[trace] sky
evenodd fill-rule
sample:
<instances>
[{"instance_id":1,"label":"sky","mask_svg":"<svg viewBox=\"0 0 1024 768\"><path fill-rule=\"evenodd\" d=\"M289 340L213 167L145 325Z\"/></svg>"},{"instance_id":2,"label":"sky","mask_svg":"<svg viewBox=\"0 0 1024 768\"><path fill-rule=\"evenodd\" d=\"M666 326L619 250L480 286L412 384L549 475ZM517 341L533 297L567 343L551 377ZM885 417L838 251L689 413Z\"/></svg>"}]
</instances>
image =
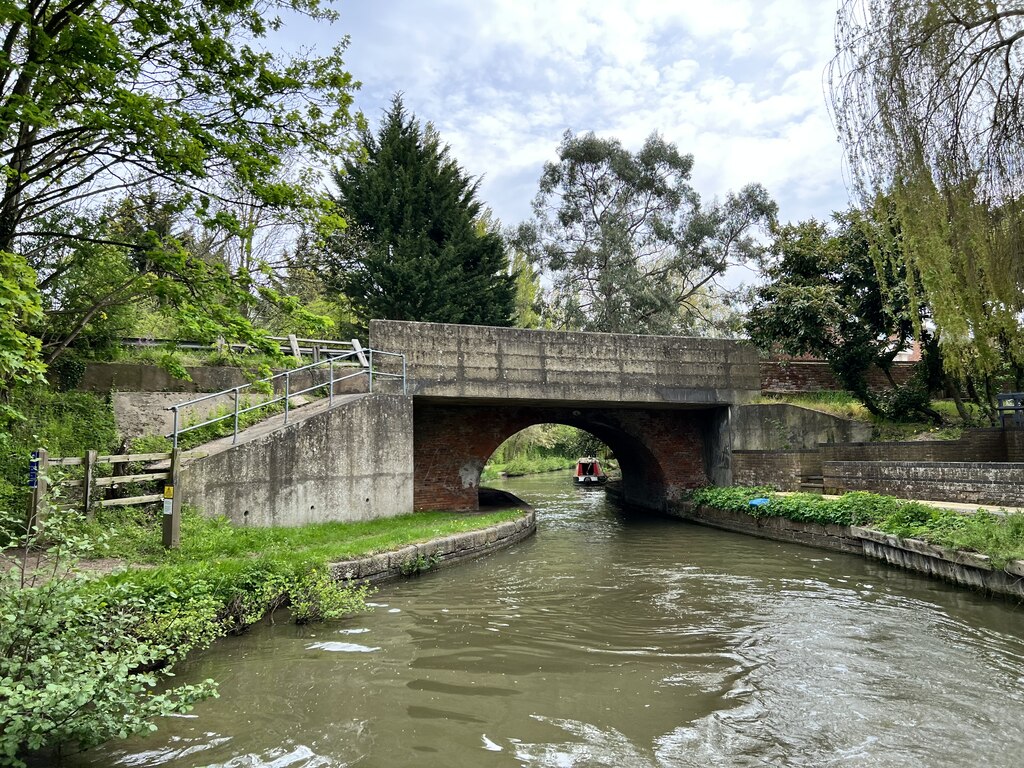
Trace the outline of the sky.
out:
<instances>
[{"instance_id":1,"label":"sky","mask_svg":"<svg viewBox=\"0 0 1024 768\"><path fill-rule=\"evenodd\" d=\"M627 149L638 150L652 130L696 158L691 183L706 201L755 181L763 184L778 203L782 221L823 218L848 204L842 157L826 104L825 69L832 56L836 0L610 0L533 2L524 0L336 0L340 18L335 24L292 24L286 34L324 54L344 35L351 37L344 64L361 84L355 104L375 127L394 92L402 92L407 109L435 125L462 167L480 181L479 197L506 226L527 219L544 162L553 160L565 130L618 138Z\"/></svg>"}]
</instances>

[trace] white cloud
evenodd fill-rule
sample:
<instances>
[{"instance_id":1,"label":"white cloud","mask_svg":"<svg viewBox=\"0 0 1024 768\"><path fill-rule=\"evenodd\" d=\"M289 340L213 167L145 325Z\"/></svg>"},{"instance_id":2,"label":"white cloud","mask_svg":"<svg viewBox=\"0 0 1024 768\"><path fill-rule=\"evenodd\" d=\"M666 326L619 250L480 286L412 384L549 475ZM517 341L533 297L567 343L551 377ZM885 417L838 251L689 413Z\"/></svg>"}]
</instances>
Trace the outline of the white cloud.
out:
<instances>
[{"instance_id":1,"label":"white cloud","mask_svg":"<svg viewBox=\"0 0 1024 768\"><path fill-rule=\"evenodd\" d=\"M436 2L345 0L337 27L293 30L294 39L326 49L340 33L352 36L346 66L365 85L356 102L374 123L393 92L402 91L408 108L435 124L465 169L483 178L481 196L507 224L526 218L543 162L553 159L563 132L594 130L636 149L654 129L695 156L694 184L706 199L755 181L763 182L779 202L783 218L823 217L846 204L840 153L825 106L821 74L832 52L833 9L817 0L778 0L768 3L739 0L660 2L656 0L550 0L546 2L446 0Z\"/></svg>"}]
</instances>

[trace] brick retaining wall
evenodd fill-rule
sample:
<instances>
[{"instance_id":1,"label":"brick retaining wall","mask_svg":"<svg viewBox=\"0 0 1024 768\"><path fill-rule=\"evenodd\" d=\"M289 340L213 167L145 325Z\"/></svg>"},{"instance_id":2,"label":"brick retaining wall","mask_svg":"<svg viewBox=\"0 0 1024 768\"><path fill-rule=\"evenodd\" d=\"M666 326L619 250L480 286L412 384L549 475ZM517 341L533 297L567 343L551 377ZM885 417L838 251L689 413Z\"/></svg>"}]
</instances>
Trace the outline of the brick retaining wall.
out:
<instances>
[{"instance_id":1,"label":"brick retaining wall","mask_svg":"<svg viewBox=\"0 0 1024 768\"><path fill-rule=\"evenodd\" d=\"M821 475L821 456L819 451L814 449L785 451L733 451L732 458L733 484L740 486L770 485L783 490L799 491L802 478Z\"/></svg>"},{"instance_id":2,"label":"brick retaining wall","mask_svg":"<svg viewBox=\"0 0 1024 768\"><path fill-rule=\"evenodd\" d=\"M903 498L1014 506L1024 506L1024 462L987 462L845 461L824 461L823 466L824 492L838 494L858 490L871 491Z\"/></svg>"},{"instance_id":3,"label":"brick retaining wall","mask_svg":"<svg viewBox=\"0 0 1024 768\"><path fill-rule=\"evenodd\" d=\"M856 443L839 443L820 446L823 461L895 461L942 462L1001 462L1007 460L1007 450L1006 433L999 429L967 429L959 440L927 440L919 441Z\"/></svg>"}]
</instances>

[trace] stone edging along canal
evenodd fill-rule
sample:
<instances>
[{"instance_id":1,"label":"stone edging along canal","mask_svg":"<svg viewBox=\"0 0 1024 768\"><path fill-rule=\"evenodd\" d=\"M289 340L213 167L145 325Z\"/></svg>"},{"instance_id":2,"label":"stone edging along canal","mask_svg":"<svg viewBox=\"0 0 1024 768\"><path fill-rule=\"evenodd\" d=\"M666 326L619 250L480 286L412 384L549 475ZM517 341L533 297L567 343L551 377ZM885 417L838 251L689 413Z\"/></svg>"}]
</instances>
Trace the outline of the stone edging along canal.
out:
<instances>
[{"instance_id":1,"label":"stone edging along canal","mask_svg":"<svg viewBox=\"0 0 1024 768\"><path fill-rule=\"evenodd\" d=\"M397 550L330 564L329 569L334 580L377 582L420 573L454 565L509 547L536 533L536 516L534 510L526 510L520 518L483 529L454 534L403 547Z\"/></svg>"},{"instance_id":2,"label":"stone edging along canal","mask_svg":"<svg viewBox=\"0 0 1024 768\"><path fill-rule=\"evenodd\" d=\"M904 539L867 528L798 522L778 517L757 518L744 513L688 504L680 504L671 511L672 515L691 522L760 537L867 556L906 569L922 573L961 585L1024 601L1024 560L1011 561L1003 570L992 568L987 556L970 552L951 550L916 539Z\"/></svg>"}]
</instances>

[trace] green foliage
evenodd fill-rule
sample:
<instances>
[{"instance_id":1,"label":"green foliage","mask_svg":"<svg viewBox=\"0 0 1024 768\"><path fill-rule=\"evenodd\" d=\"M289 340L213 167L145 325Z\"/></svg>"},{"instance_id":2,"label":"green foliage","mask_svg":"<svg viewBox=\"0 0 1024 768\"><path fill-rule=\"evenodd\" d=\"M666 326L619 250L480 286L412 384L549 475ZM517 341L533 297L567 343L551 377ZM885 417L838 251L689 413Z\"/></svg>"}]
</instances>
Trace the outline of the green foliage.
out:
<instances>
[{"instance_id":1,"label":"green foliage","mask_svg":"<svg viewBox=\"0 0 1024 768\"><path fill-rule=\"evenodd\" d=\"M42 318L42 308L39 293L36 287L36 275L19 256L0 247L0 394L16 382L25 383L40 381L45 368L40 357L41 342L23 329ZM0 419L8 406L0 400Z\"/></svg>"},{"instance_id":2,"label":"green foliage","mask_svg":"<svg viewBox=\"0 0 1024 768\"><path fill-rule=\"evenodd\" d=\"M119 438L110 404L103 397L84 392L58 392L42 384L20 384L13 389L11 398L21 412L21 416L0 415L0 510L25 509L27 471L31 451L44 447L52 456L80 456L93 448L103 453L114 453L119 444Z\"/></svg>"},{"instance_id":3,"label":"green foliage","mask_svg":"<svg viewBox=\"0 0 1024 768\"><path fill-rule=\"evenodd\" d=\"M925 504L867 492L852 492L835 499L805 493L779 494L769 487L725 488L708 487L691 492L688 499L696 504L749 514L756 518L780 517L800 522L868 527L903 538L918 538L950 549L976 552L989 556L994 567L1001 568L1010 560L1024 559L1024 513L993 514L981 510L971 515L936 508ZM756 498L768 498L770 503L760 506L750 506L750 501Z\"/></svg>"},{"instance_id":4,"label":"green foliage","mask_svg":"<svg viewBox=\"0 0 1024 768\"><path fill-rule=\"evenodd\" d=\"M504 474L513 476L554 471L572 467L580 456L594 455L606 458L612 455L610 451L598 438L583 430L562 424L538 424L526 428L511 436L496 449L481 474L481 480L488 480Z\"/></svg>"},{"instance_id":5,"label":"green foliage","mask_svg":"<svg viewBox=\"0 0 1024 768\"><path fill-rule=\"evenodd\" d=\"M191 377L185 366L174 350L162 352L157 361L158 366L176 379L183 381L192 381Z\"/></svg>"},{"instance_id":6,"label":"green foliage","mask_svg":"<svg viewBox=\"0 0 1024 768\"><path fill-rule=\"evenodd\" d=\"M1024 307L1024 261L1020 257L1024 217L1019 181L1024 133L1024 112L1018 92L1023 75L1020 42L1024 27L1020 3L967 0L952 3L918 2L911 0L843 0L836 23L836 55L829 78L837 128L848 155L855 187L865 206L875 206L884 194L903 223L899 249L888 254L906 268L903 289L929 303L947 371L960 375L971 373L983 379L996 375L1006 360L1012 362L1018 382L1024 363L1021 311ZM890 232L877 241L883 248L893 241Z\"/></svg>"},{"instance_id":7,"label":"green foliage","mask_svg":"<svg viewBox=\"0 0 1024 768\"><path fill-rule=\"evenodd\" d=\"M428 556L423 554L419 554L413 558L409 558L400 565L400 570L403 576L408 577L417 576L438 566L441 563L440 556L435 553Z\"/></svg>"},{"instance_id":8,"label":"green foliage","mask_svg":"<svg viewBox=\"0 0 1024 768\"><path fill-rule=\"evenodd\" d=\"M368 584L343 586L325 570L313 568L308 573L294 581L288 588L290 614L296 625L340 619L351 614L368 610L365 601L371 592Z\"/></svg>"},{"instance_id":9,"label":"green foliage","mask_svg":"<svg viewBox=\"0 0 1024 768\"><path fill-rule=\"evenodd\" d=\"M706 298L707 287L734 261L752 258L760 249L749 230L774 218L776 207L762 187L751 184L722 203L704 207L689 183L693 160L654 132L637 154L625 150L617 140L566 131L558 148L559 162L545 164L534 203L534 221L520 225L511 237L512 245L544 270L552 286L547 299L551 325L565 329L634 333L671 333L693 325L689 317L698 309L692 300Z\"/></svg>"},{"instance_id":10,"label":"green foliage","mask_svg":"<svg viewBox=\"0 0 1024 768\"><path fill-rule=\"evenodd\" d=\"M0 576L0 729L0 764L20 766L26 753L67 744L86 747L154 728L154 717L189 710L195 701L215 694L211 680L198 685L157 686L171 674L171 664L192 649L209 643L215 635L212 607L207 600L180 606L177 595L168 592L157 598L129 584L91 583L75 576L72 569L80 557L95 551L95 542L76 533L80 526L73 513L54 512L48 517L45 542L35 533L4 544L20 548L23 557ZM44 547L44 558L33 566L34 548ZM0 528L11 528L9 518L0 523Z\"/></svg>"},{"instance_id":11,"label":"green foliage","mask_svg":"<svg viewBox=\"0 0 1024 768\"><path fill-rule=\"evenodd\" d=\"M794 356L810 355L824 359L842 387L855 395L873 415L901 421L916 417L938 421L941 417L929 408L930 386L925 367L907 385L893 387L881 397L868 386L868 373L873 366L888 372L898 354L913 337L918 312L900 288L903 277L893 260L876 260L869 240L877 225L860 212L851 211L834 217L838 229L833 233L825 224L814 220L774 227L774 241L761 266L768 281L754 290L746 327L752 341L766 352L781 351Z\"/></svg>"},{"instance_id":12,"label":"green foliage","mask_svg":"<svg viewBox=\"0 0 1024 768\"><path fill-rule=\"evenodd\" d=\"M122 2L5 0L0 6L5 41L0 54L0 161L3 165L0 218L0 393L18 378L38 376L41 358L56 360L71 344L93 354L135 321L141 298L187 337L264 343L253 321L259 303L315 320L299 303L280 294L252 247L261 225L283 222L287 214L327 233L343 225L330 200L319 191L318 174L309 168L334 162L356 149L348 131L362 120L350 113L355 82L343 68L344 38L328 56L312 57L275 53L266 37L283 26L282 16L329 24L337 15L316 0L241 0L229 3L193 3L182 0L154 0L143 4ZM239 244L233 253L218 244L230 240Z\"/></svg>"},{"instance_id":13,"label":"green foliage","mask_svg":"<svg viewBox=\"0 0 1024 768\"><path fill-rule=\"evenodd\" d=\"M522 455L514 457L503 463L493 465L496 472L502 472L510 476L517 476L555 471L569 468L575 465L577 458L565 456L534 456Z\"/></svg>"},{"instance_id":14,"label":"green foliage","mask_svg":"<svg viewBox=\"0 0 1024 768\"><path fill-rule=\"evenodd\" d=\"M347 231L330 239L327 267L335 283L348 298L364 326L372 318L492 325L509 325L514 307L514 277L509 275L503 241L496 232L480 231L481 205L476 199L477 185L463 172L431 125L423 129L415 117L406 113L401 98L396 95L375 136L366 130L362 137L366 162L348 161L333 177L338 190L338 203L350 224Z\"/></svg>"},{"instance_id":15,"label":"green foliage","mask_svg":"<svg viewBox=\"0 0 1024 768\"><path fill-rule=\"evenodd\" d=\"M511 270L515 278L515 291L513 325L522 328L541 328L543 323L541 313L543 309L542 292L539 273L530 262L527 256L517 249L513 249Z\"/></svg>"}]
</instances>

